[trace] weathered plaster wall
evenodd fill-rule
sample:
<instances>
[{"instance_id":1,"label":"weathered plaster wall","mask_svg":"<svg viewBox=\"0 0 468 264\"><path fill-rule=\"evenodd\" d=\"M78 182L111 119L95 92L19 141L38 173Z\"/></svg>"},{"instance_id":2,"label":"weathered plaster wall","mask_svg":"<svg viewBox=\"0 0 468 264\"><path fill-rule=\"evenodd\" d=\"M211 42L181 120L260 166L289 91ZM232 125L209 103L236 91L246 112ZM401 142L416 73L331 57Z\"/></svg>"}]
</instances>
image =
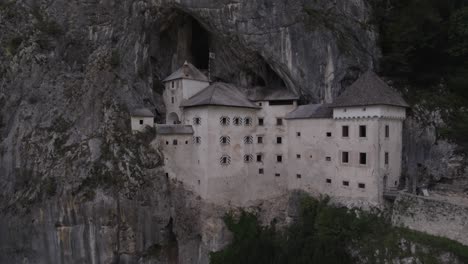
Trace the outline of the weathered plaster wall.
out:
<instances>
[{"instance_id":1,"label":"weathered plaster wall","mask_svg":"<svg viewBox=\"0 0 468 264\"><path fill-rule=\"evenodd\" d=\"M411 229L427 233L438 236L445 237L458 241L468 246L468 205L461 203L455 203L435 197L425 197L406 194L402 194L397 199L395 203L392 218L394 225L401 225Z\"/></svg>"}]
</instances>

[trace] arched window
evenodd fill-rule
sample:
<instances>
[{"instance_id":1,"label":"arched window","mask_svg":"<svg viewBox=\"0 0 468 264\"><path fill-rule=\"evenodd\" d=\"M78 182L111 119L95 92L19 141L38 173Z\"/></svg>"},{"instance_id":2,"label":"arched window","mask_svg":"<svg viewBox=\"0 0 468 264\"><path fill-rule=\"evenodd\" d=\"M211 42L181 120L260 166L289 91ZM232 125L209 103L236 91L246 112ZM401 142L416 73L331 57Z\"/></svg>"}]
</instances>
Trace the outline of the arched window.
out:
<instances>
[{"instance_id":1,"label":"arched window","mask_svg":"<svg viewBox=\"0 0 468 264\"><path fill-rule=\"evenodd\" d=\"M233 119L233 123L235 126L239 126L242 125L242 118L238 117L234 117Z\"/></svg>"},{"instance_id":2,"label":"arched window","mask_svg":"<svg viewBox=\"0 0 468 264\"><path fill-rule=\"evenodd\" d=\"M230 137L228 136L222 136L221 135L220 140L221 145L229 145L230 143Z\"/></svg>"},{"instance_id":3,"label":"arched window","mask_svg":"<svg viewBox=\"0 0 468 264\"><path fill-rule=\"evenodd\" d=\"M223 166L228 166L230 164L231 160L230 156L226 155L223 155L220 159L220 164Z\"/></svg>"},{"instance_id":4,"label":"arched window","mask_svg":"<svg viewBox=\"0 0 468 264\"><path fill-rule=\"evenodd\" d=\"M220 117L220 124L223 126L228 126L230 123L230 118L225 116L221 116L223 117Z\"/></svg>"},{"instance_id":5,"label":"arched window","mask_svg":"<svg viewBox=\"0 0 468 264\"><path fill-rule=\"evenodd\" d=\"M253 144L253 137L251 136L245 136L244 139L244 143L247 144Z\"/></svg>"},{"instance_id":6,"label":"arched window","mask_svg":"<svg viewBox=\"0 0 468 264\"><path fill-rule=\"evenodd\" d=\"M252 124L252 118L250 117L245 117L244 122L245 126L251 126Z\"/></svg>"}]
</instances>

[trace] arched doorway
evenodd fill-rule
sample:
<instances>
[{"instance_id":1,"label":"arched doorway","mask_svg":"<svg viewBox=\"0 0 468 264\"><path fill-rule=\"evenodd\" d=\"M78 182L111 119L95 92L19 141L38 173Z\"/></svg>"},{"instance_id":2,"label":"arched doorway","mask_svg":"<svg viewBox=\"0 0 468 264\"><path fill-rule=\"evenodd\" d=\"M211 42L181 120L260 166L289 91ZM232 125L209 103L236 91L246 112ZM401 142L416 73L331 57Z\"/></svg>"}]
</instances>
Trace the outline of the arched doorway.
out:
<instances>
[{"instance_id":1,"label":"arched doorway","mask_svg":"<svg viewBox=\"0 0 468 264\"><path fill-rule=\"evenodd\" d=\"M388 182L388 175L384 175L383 180L383 187L384 191L387 189L388 185L387 186Z\"/></svg>"},{"instance_id":2,"label":"arched doorway","mask_svg":"<svg viewBox=\"0 0 468 264\"><path fill-rule=\"evenodd\" d=\"M169 114L167 118L167 124L180 124L180 120L177 114L173 112Z\"/></svg>"}]
</instances>

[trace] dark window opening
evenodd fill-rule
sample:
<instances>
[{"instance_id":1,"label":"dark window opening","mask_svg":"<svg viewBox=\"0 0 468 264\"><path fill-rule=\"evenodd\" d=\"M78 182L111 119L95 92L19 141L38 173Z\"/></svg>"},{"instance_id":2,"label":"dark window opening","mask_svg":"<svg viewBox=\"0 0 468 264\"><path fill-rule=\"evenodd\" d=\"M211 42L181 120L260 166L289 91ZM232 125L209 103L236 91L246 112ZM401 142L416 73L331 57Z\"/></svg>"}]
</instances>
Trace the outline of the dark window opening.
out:
<instances>
[{"instance_id":1,"label":"dark window opening","mask_svg":"<svg viewBox=\"0 0 468 264\"><path fill-rule=\"evenodd\" d=\"M200 144L201 142L201 137L197 136L198 137L194 137L194 143L196 144Z\"/></svg>"},{"instance_id":2,"label":"dark window opening","mask_svg":"<svg viewBox=\"0 0 468 264\"><path fill-rule=\"evenodd\" d=\"M331 132L327 132L326 135L328 137L332 137L332 133Z\"/></svg>"},{"instance_id":3,"label":"dark window opening","mask_svg":"<svg viewBox=\"0 0 468 264\"><path fill-rule=\"evenodd\" d=\"M178 145L178 140L173 140L173 145Z\"/></svg>"},{"instance_id":4,"label":"dark window opening","mask_svg":"<svg viewBox=\"0 0 468 264\"><path fill-rule=\"evenodd\" d=\"M171 103L174 104L175 102L175 98L173 97L171 97Z\"/></svg>"},{"instance_id":5,"label":"dark window opening","mask_svg":"<svg viewBox=\"0 0 468 264\"><path fill-rule=\"evenodd\" d=\"M298 174L296 175L297 179L301 179L302 177L302 175L300 174Z\"/></svg>"},{"instance_id":6,"label":"dark window opening","mask_svg":"<svg viewBox=\"0 0 468 264\"><path fill-rule=\"evenodd\" d=\"M280 174L279 173L275 173L275 177L280 177Z\"/></svg>"},{"instance_id":7,"label":"dark window opening","mask_svg":"<svg viewBox=\"0 0 468 264\"><path fill-rule=\"evenodd\" d=\"M331 161L331 157L327 156L326 159L326 161Z\"/></svg>"},{"instance_id":8,"label":"dark window opening","mask_svg":"<svg viewBox=\"0 0 468 264\"><path fill-rule=\"evenodd\" d=\"M258 120L258 124L259 126L263 126L264 124L264 119L263 118L259 118Z\"/></svg>"},{"instance_id":9,"label":"dark window opening","mask_svg":"<svg viewBox=\"0 0 468 264\"><path fill-rule=\"evenodd\" d=\"M386 125L385 128L385 137L388 138L389 138L389 125Z\"/></svg>"},{"instance_id":10,"label":"dark window opening","mask_svg":"<svg viewBox=\"0 0 468 264\"><path fill-rule=\"evenodd\" d=\"M332 183L332 180L330 179L326 179L326 183Z\"/></svg>"},{"instance_id":11,"label":"dark window opening","mask_svg":"<svg viewBox=\"0 0 468 264\"><path fill-rule=\"evenodd\" d=\"M188 141L185 141L185 144L188 144Z\"/></svg>"},{"instance_id":12,"label":"dark window opening","mask_svg":"<svg viewBox=\"0 0 468 264\"><path fill-rule=\"evenodd\" d=\"M387 152L385 152L385 156L384 161L385 161L385 165L388 165L389 163L389 153Z\"/></svg>"},{"instance_id":13,"label":"dark window opening","mask_svg":"<svg viewBox=\"0 0 468 264\"><path fill-rule=\"evenodd\" d=\"M362 138L368 137L367 136L366 126L364 125L360 125L359 128L359 136Z\"/></svg>"},{"instance_id":14,"label":"dark window opening","mask_svg":"<svg viewBox=\"0 0 468 264\"><path fill-rule=\"evenodd\" d=\"M168 178L169 177L169 173L165 173L165 177Z\"/></svg>"},{"instance_id":15,"label":"dark window opening","mask_svg":"<svg viewBox=\"0 0 468 264\"><path fill-rule=\"evenodd\" d=\"M296 133L297 137L301 137L301 132L298 132Z\"/></svg>"},{"instance_id":16,"label":"dark window opening","mask_svg":"<svg viewBox=\"0 0 468 264\"><path fill-rule=\"evenodd\" d=\"M299 154L296 155L297 159L301 159L301 155Z\"/></svg>"},{"instance_id":17,"label":"dark window opening","mask_svg":"<svg viewBox=\"0 0 468 264\"><path fill-rule=\"evenodd\" d=\"M252 122L252 119L250 117L246 117L244 120L245 127L246 126L251 126Z\"/></svg>"},{"instance_id":18,"label":"dark window opening","mask_svg":"<svg viewBox=\"0 0 468 264\"><path fill-rule=\"evenodd\" d=\"M277 143L278 144L282 144L282 137L277 137L277 141L276 139Z\"/></svg>"},{"instance_id":19,"label":"dark window opening","mask_svg":"<svg viewBox=\"0 0 468 264\"><path fill-rule=\"evenodd\" d=\"M288 105L292 105L294 104L294 100L282 100L280 101L269 101L269 105L272 106L279 106Z\"/></svg>"},{"instance_id":20,"label":"dark window opening","mask_svg":"<svg viewBox=\"0 0 468 264\"><path fill-rule=\"evenodd\" d=\"M283 124L283 119L281 118L277 118L276 121L276 125L278 126L282 126Z\"/></svg>"},{"instance_id":21,"label":"dark window opening","mask_svg":"<svg viewBox=\"0 0 468 264\"><path fill-rule=\"evenodd\" d=\"M141 126L142 125L144 124L144 120L140 120L139 122Z\"/></svg>"},{"instance_id":22,"label":"dark window opening","mask_svg":"<svg viewBox=\"0 0 468 264\"><path fill-rule=\"evenodd\" d=\"M257 139L257 143L259 144L263 144L263 137L261 136L260 135Z\"/></svg>"},{"instance_id":23,"label":"dark window opening","mask_svg":"<svg viewBox=\"0 0 468 264\"><path fill-rule=\"evenodd\" d=\"M230 143L230 137L228 136L224 136L220 137L220 143L223 145L229 145Z\"/></svg>"},{"instance_id":24,"label":"dark window opening","mask_svg":"<svg viewBox=\"0 0 468 264\"><path fill-rule=\"evenodd\" d=\"M239 117L234 117L233 119L233 123L235 126L239 126L242 125L242 119Z\"/></svg>"},{"instance_id":25,"label":"dark window opening","mask_svg":"<svg viewBox=\"0 0 468 264\"><path fill-rule=\"evenodd\" d=\"M249 163L253 161L253 156L251 155L244 155L244 161L245 163Z\"/></svg>"},{"instance_id":26,"label":"dark window opening","mask_svg":"<svg viewBox=\"0 0 468 264\"><path fill-rule=\"evenodd\" d=\"M196 20L192 19L192 27L191 52L193 60L193 64L200 69L208 69L209 62L210 42L210 36L209 32L204 29Z\"/></svg>"},{"instance_id":27,"label":"dark window opening","mask_svg":"<svg viewBox=\"0 0 468 264\"><path fill-rule=\"evenodd\" d=\"M263 158L262 154L257 154L257 162L262 162Z\"/></svg>"},{"instance_id":28,"label":"dark window opening","mask_svg":"<svg viewBox=\"0 0 468 264\"><path fill-rule=\"evenodd\" d=\"M201 125L201 118L199 117L195 117L193 120L194 125Z\"/></svg>"},{"instance_id":29,"label":"dark window opening","mask_svg":"<svg viewBox=\"0 0 468 264\"><path fill-rule=\"evenodd\" d=\"M259 169L259 174L264 174L264 169L262 168Z\"/></svg>"},{"instance_id":30,"label":"dark window opening","mask_svg":"<svg viewBox=\"0 0 468 264\"><path fill-rule=\"evenodd\" d=\"M342 163L349 163L349 152L342 152Z\"/></svg>"},{"instance_id":31,"label":"dark window opening","mask_svg":"<svg viewBox=\"0 0 468 264\"><path fill-rule=\"evenodd\" d=\"M251 136L245 136L244 139L244 143L247 144L253 144L253 137Z\"/></svg>"},{"instance_id":32,"label":"dark window opening","mask_svg":"<svg viewBox=\"0 0 468 264\"><path fill-rule=\"evenodd\" d=\"M169 141L166 141L166 145L169 145Z\"/></svg>"},{"instance_id":33,"label":"dark window opening","mask_svg":"<svg viewBox=\"0 0 468 264\"><path fill-rule=\"evenodd\" d=\"M365 184L363 183L359 183L358 186L360 189L365 189Z\"/></svg>"},{"instance_id":34,"label":"dark window opening","mask_svg":"<svg viewBox=\"0 0 468 264\"><path fill-rule=\"evenodd\" d=\"M359 158L359 163L362 165L366 165L367 163L367 154L365 153L360 153Z\"/></svg>"},{"instance_id":35,"label":"dark window opening","mask_svg":"<svg viewBox=\"0 0 468 264\"><path fill-rule=\"evenodd\" d=\"M220 124L223 126L228 126L230 122L230 121L229 117L226 117L224 116L220 118Z\"/></svg>"},{"instance_id":36,"label":"dark window opening","mask_svg":"<svg viewBox=\"0 0 468 264\"><path fill-rule=\"evenodd\" d=\"M349 186L349 181L344 181L342 182L343 186Z\"/></svg>"},{"instance_id":37,"label":"dark window opening","mask_svg":"<svg viewBox=\"0 0 468 264\"><path fill-rule=\"evenodd\" d=\"M342 137L349 137L349 126L342 126Z\"/></svg>"},{"instance_id":38,"label":"dark window opening","mask_svg":"<svg viewBox=\"0 0 468 264\"><path fill-rule=\"evenodd\" d=\"M221 157L220 160L221 165L226 166L230 164L231 160L231 158L229 156L225 155Z\"/></svg>"},{"instance_id":39,"label":"dark window opening","mask_svg":"<svg viewBox=\"0 0 468 264\"><path fill-rule=\"evenodd\" d=\"M277 155L277 161L278 163L282 163L283 159L283 156L281 155Z\"/></svg>"},{"instance_id":40,"label":"dark window opening","mask_svg":"<svg viewBox=\"0 0 468 264\"><path fill-rule=\"evenodd\" d=\"M259 106L262 106L262 103L258 103Z\"/></svg>"}]
</instances>

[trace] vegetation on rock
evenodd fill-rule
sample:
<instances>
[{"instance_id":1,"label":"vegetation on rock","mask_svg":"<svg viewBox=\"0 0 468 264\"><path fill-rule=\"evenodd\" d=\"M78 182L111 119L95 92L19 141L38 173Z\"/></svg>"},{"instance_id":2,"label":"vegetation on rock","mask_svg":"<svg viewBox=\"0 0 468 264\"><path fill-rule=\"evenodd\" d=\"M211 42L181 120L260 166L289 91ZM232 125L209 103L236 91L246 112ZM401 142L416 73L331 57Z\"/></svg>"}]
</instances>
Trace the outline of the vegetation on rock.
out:
<instances>
[{"instance_id":1,"label":"vegetation on rock","mask_svg":"<svg viewBox=\"0 0 468 264\"><path fill-rule=\"evenodd\" d=\"M306 196L302 198L300 214L293 223L283 231L276 227L274 222L268 226L261 226L255 214L242 211L238 217L231 213L225 216L225 222L228 228L233 234L233 240L225 249L211 254L211 263L215 264L220 263L226 264L233 263L314 263L388 263L396 259L414 258L426 263L440 263L439 257L444 253L449 253L462 261L468 261L468 247L448 239L436 237L402 228L392 227L389 218L384 213L377 211L370 212L331 205L328 198L317 200Z\"/></svg>"},{"instance_id":2,"label":"vegetation on rock","mask_svg":"<svg viewBox=\"0 0 468 264\"><path fill-rule=\"evenodd\" d=\"M414 104L420 104L432 110L439 110L446 125L440 128L439 134L456 142L462 146L464 150L468 150L468 139L462 135L468 134L468 126L460 124L468 124L468 2L461 0L394 0L388 1L374 0L375 20L379 28L380 36L380 44L383 54L381 69L385 75L400 83L399 87L407 86L412 87L405 92L409 100Z\"/></svg>"}]
</instances>

